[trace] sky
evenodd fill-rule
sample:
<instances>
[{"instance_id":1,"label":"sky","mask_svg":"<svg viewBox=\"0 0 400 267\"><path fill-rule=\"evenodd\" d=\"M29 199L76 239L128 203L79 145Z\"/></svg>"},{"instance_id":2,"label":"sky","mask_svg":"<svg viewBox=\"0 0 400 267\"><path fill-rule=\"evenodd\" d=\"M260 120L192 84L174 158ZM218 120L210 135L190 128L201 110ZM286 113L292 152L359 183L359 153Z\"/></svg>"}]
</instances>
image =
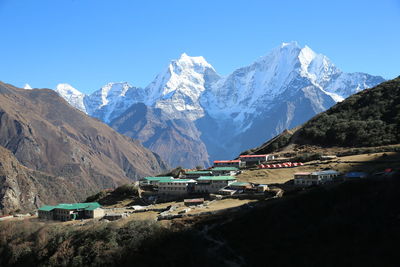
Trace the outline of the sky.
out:
<instances>
[{"instance_id":1,"label":"sky","mask_svg":"<svg viewBox=\"0 0 400 267\"><path fill-rule=\"evenodd\" d=\"M222 75L227 75L236 69L250 64L255 60L283 42L296 41L302 46L307 45L317 52L328 56L335 65L346 72L364 72L390 79L400 75L400 0L359 1L355 0L320 1L308 0L299 1L237 0L204 0L200 1L180 0L139 1L130 0L0 0L0 80L21 87L28 82L33 88L55 88L58 83L68 83L84 93L91 93L107 83L126 81L135 86L147 86L157 74L166 68L171 60L176 59L184 52L191 56L203 56Z\"/></svg>"}]
</instances>

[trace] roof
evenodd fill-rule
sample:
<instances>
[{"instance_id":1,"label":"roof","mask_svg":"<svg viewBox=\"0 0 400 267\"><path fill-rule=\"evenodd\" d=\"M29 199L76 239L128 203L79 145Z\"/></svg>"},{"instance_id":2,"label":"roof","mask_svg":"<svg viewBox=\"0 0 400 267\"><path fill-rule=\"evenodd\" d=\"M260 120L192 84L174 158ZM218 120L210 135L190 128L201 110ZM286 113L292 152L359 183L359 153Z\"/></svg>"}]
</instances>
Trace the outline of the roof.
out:
<instances>
[{"instance_id":1,"label":"roof","mask_svg":"<svg viewBox=\"0 0 400 267\"><path fill-rule=\"evenodd\" d=\"M239 169L235 167L214 167L210 170L215 171L238 171Z\"/></svg>"},{"instance_id":2,"label":"roof","mask_svg":"<svg viewBox=\"0 0 400 267\"><path fill-rule=\"evenodd\" d=\"M266 155L240 155L240 158L247 158L262 157L266 157L269 155L264 154Z\"/></svg>"},{"instance_id":3,"label":"roof","mask_svg":"<svg viewBox=\"0 0 400 267\"><path fill-rule=\"evenodd\" d=\"M247 182L235 182L229 185L232 186L246 186L251 184Z\"/></svg>"},{"instance_id":4,"label":"roof","mask_svg":"<svg viewBox=\"0 0 400 267\"><path fill-rule=\"evenodd\" d=\"M87 210L94 210L99 208L101 207L92 206L84 209Z\"/></svg>"},{"instance_id":5,"label":"roof","mask_svg":"<svg viewBox=\"0 0 400 267\"><path fill-rule=\"evenodd\" d=\"M198 178L198 181L209 181L207 180L216 181L221 181L236 180L236 178L231 176L202 176Z\"/></svg>"},{"instance_id":6,"label":"roof","mask_svg":"<svg viewBox=\"0 0 400 267\"><path fill-rule=\"evenodd\" d=\"M191 179L168 179L170 180L164 179L166 180L160 180L159 183L166 183L171 182L176 183L180 183L195 182L195 180Z\"/></svg>"},{"instance_id":7,"label":"roof","mask_svg":"<svg viewBox=\"0 0 400 267\"><path fill-rule=\"evenodd\" d=\"M240 160L215 160L214 163L233 163L240 162Z\"/></svg>"},{"instance_id":8,"label":"roof","mask_svg":"<svg viewBox=\"0 0 400 267\"><path fill-rule=\"evenodd\" d=\"M38 209L41 211L50 211L54 209L56 207L54 206L45 205L41 207Z\"/></svg>"},{"instance_id":9,"label":"roof","mask_svg":"<svg viewBox=\"0 0 400 267\"><path fill-rule=\"evenodd\" d=\"M174 178L170 176L161 176L159 177L145 177L144 179L148 181L157 181L169 179L170 179Z\"/></svg>"},{"instance_id":10,"label":"roof","mask_svg":"<svg viewBox=\"0 0 400 267\"><path fill-rule=\"evenodd\" d=\"M228 189L224 188L223 189L219 189L219 192L237 192L237 190L232 189Z\"/></svg>"},{"instance_id":11,"label":"roof","mask_svg":"<svg viewBox=\"0 0 400 267\"><path fill-rule=\"evenodd\" d=\"M323 170L325 171L321 171L310 173L313 175L326 175L332 174L336 174L340 173L334 170Z\"/></svg>"},{"instance_id":12,"label":"roof","mask_svg":"<svg viewBox=\"0 0 400 267\"><path fill-rule=\"evenodd\" d=\"M185 174L209 174L212 172L210 171L187 171L189 172L185 172Z\"/></svg>"},{"instance_id":13,"label":"roof","mask_svg":"<svg viewBox=\"0 0 400 267\"><path fill-rule=\"evenodd\" d=\"M89 203L79 203L67 204L65 203L59 204L56 206L54 206L54 209L64 209L68 210L81 209L95 209L101 207L101 205L97 202L91 202Z\"/></svg>"}]
</instances>

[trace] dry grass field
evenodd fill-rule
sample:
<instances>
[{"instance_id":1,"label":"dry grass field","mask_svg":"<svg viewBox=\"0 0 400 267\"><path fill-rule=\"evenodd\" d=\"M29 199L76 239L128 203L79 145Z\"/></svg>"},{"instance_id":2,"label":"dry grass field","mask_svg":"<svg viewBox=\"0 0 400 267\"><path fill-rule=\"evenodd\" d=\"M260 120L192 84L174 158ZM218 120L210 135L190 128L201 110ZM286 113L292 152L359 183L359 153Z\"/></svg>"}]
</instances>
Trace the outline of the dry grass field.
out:
<instances>
[{"instance_id":1,"label":"dry grass field","mask_svg":"<svg viewBox=\"0 0 400 267\"><path fill-rule=\"evenodd\" d=\"M373 172L380 171L389 168L395 168L400 166L400 153L394 152L388 152L384 153L380 153L364 154L340 157L332 160L324 161L312 161L307 163L303 166L291 168L268 169L246 170L241 174L237 176L239 181L248 182L269 184L280 183L284 183L294 178L293 177L294 173L299 172L308 172L317 171L325 169L333 169L342 172L354 171Z\"/></svg>"}]
</instances>

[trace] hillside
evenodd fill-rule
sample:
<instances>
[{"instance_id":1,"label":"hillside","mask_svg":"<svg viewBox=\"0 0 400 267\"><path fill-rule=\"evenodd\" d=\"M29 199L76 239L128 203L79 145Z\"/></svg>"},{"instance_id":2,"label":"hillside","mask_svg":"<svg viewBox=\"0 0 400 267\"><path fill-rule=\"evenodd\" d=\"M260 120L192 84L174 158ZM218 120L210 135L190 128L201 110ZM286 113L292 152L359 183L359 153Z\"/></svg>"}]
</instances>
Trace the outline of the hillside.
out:
<instances>
[{"instance_id":1,"label":"hillside","mask_svg":"<svg viewBox=\"0 0 400 267\"><path fill-rule=\"evenodd\" d=\"M398 144L400 139L400 76L398 78L382 83L375 87L368 89L353 95L324 112L316 116L297 129L286 131L257 148L247 151L247 153L270 153L278 149L283 150L288 148L295 149L305 145L312 145L322 147L331 147L335 146L344 147L366 147Z\"/></svg>"},{"instance_id":2,"label":"hillside","mask_svg":"<svg viewBox=\"0 0 400 267\"><path fill-rule=\"evenodd\" d=\"M120 134L101 122L88 116L72 107L54 91L45 89L39 90L29 90L19 89L8 84L0 83L0 145L11 152L15 156L11 160L16 164L2 165L5 178L8 182L0 184L0 191L3 195L11 190L14 194L8 194L12 199L13 206L3 196L0 200L4 212L14 209L28 210L44 203L55 203L61 201L72 201L81 200L100 189L113 187L147 175L157 174L165 170L165 166L160 157L143 147L140 143ZM20 190L13 186L28 177L30 187L36 190ZM20 167L26 171L21 180L12 170ZM56 179L65 181L60 184L60 190L50 187ZM63 184L67 185L68 190L63 190ZM42 180L43 175L50 181ZM1 155L8 155L4 150Z\"/></svg>"},{"instance_id":3,"label":"hillside","mask_svg":"<svg viewBox=\"0 0 400 267\"><path fill-rule=\"evenodd\" d=\"M376 177L369 179L359 180L328 187L315 187L310 190L259 203L251 208L247 204L238 212L197 218L178 219L171 222L171 227L165 227L153 221L134 220L117 222L90 224L81 227L68 225L46 224L39 222L20 221L0 223L0 264L18 266L28 265L33 266L104 266L127 265L144 266L332 266L395 266L398 261L397 245L400 240L399 221L400 182L399 177Z\"/></svg>"}]
</instances>

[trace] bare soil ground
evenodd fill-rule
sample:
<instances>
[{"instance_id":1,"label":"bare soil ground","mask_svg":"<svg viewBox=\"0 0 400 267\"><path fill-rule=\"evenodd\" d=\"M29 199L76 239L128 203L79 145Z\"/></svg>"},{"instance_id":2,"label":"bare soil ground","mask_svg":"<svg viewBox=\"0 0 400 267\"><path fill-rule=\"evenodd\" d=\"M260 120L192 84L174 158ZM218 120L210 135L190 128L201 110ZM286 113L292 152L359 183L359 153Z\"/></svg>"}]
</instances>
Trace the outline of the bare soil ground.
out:
<instances>
[{"instance_id":1,"label":"bare soil ground","mask_svg":"<svg viewBox=\"0 0 400 267\"><path fill-rule=\"evenodd\" d=\"M294 178L293 177L294 173L299 172L311 172L326 169L333 169L342 172L356 171L371 172L380 171L389 168L395 168L400 166L400 153L394 152L387 152L385 153L380 153L364 154L340 157L331 160L321 161L312 161L308 162L303 166L291 168L265 169L246 170L241 174L237 176L238 181L268 184L280 183L284 183Z\"/></svg>"}]
</instances>

